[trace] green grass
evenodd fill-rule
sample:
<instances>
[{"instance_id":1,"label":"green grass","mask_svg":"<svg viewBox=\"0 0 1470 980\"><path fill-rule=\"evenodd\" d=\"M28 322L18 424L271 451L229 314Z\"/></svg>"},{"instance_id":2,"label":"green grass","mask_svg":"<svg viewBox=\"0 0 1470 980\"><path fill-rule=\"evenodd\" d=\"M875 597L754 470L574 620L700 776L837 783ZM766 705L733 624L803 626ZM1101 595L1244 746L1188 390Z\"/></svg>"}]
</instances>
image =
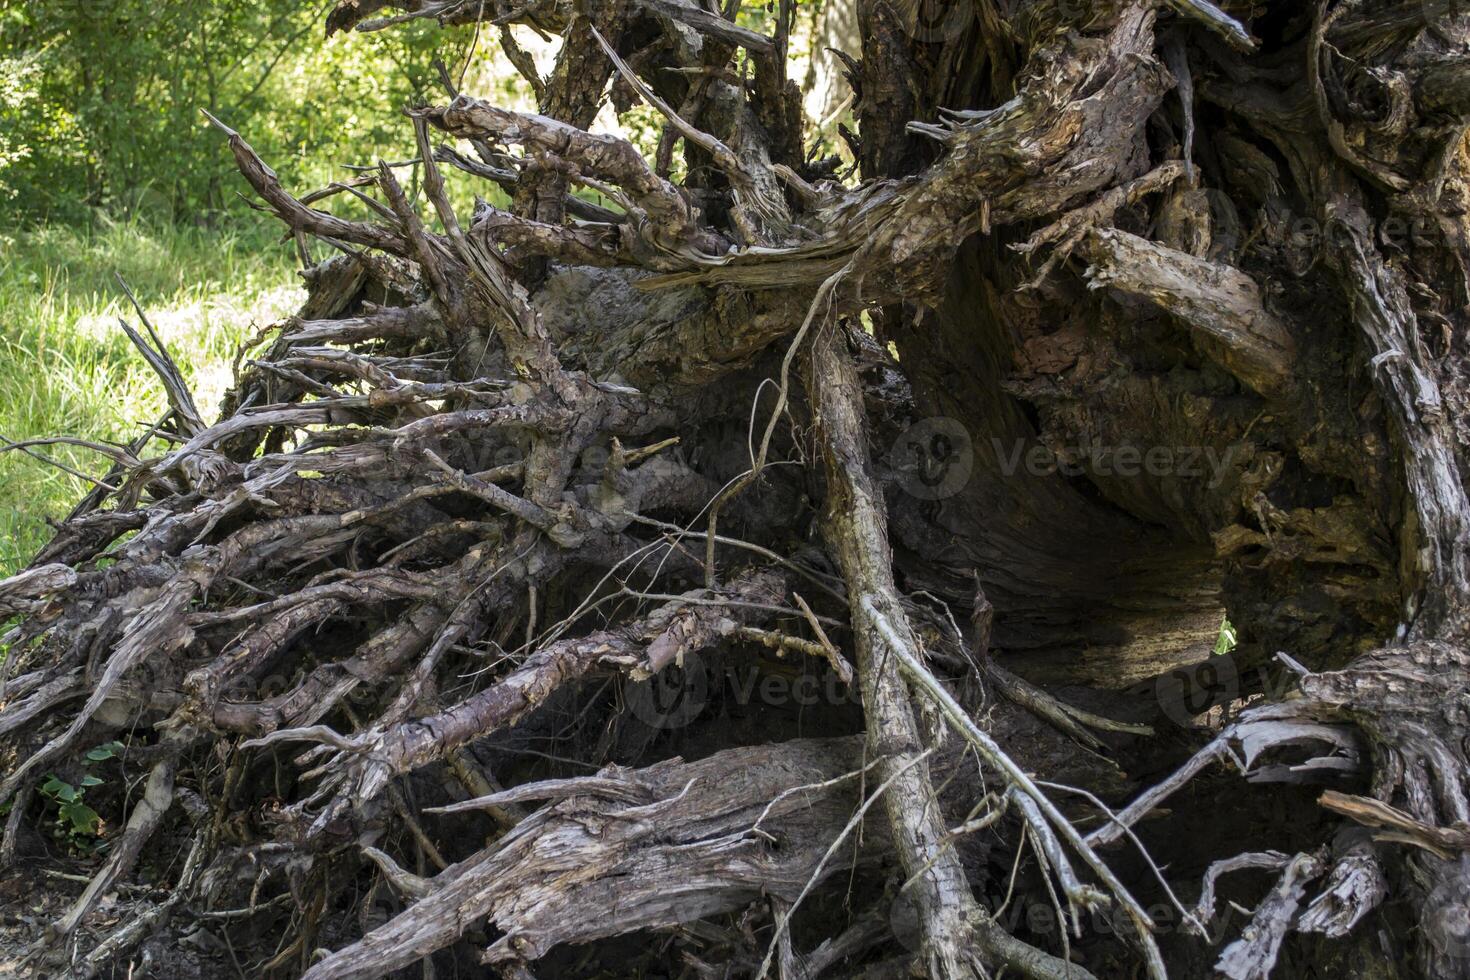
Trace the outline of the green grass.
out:
<instances>
[{"instance_id":1,"label":"green grass","mask_svg":"<svg viewBox=\"0 0 1470 980\"><path fill-rule=\"evenodd\" d=\"M159 417L166 404L160 384L116 323L121 315L138 327L137 317L113 277L118 273L128 282L192 386L201 411L210 421L230 380L230 364L239 342L260 327L292 311L303 298L290 250L275 243L265 226L246 234L103 220L85 231L55 225L0 235L0 434L12 441L56 434L122 442ZM0 578L24 566L51 534L44 519L63 517L90 484L20 452L0 453ZM50 447L43 452L81 472L101 476L108 462L85 449Z\"/></svg>"}]
</instances>

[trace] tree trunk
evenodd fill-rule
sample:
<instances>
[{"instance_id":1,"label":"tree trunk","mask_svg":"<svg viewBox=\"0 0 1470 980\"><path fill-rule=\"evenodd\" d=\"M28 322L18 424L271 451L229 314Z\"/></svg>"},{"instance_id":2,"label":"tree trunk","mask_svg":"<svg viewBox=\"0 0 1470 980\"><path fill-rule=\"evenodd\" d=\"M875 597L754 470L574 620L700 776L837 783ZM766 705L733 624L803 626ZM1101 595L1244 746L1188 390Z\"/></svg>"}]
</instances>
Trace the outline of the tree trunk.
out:
<instances>
[{"instance_id":1,"label":"tree trunk","mask_svg":"<svg viewBox=\"0 0 1470 980\"><path fill-rule=\"evenodd\" d=\"M848 52L859 173L844 179L803 152L802 94L785 72L793 3L777 4L773 36L689 0L630 0L596 7L342 0L328 30L382 30L404 19L527 24L567 39L533 116L461 93L412 110L423 201L411 198L393 165L310 196L292 196L241 136L216 119L247 183L295 237L339 252L306 270L307 306L259 338L216 422L207 425L157 338L128 330L160 375L173 406L151 437L110 453L115 465L26 572L0 584L6 658L3 859L19 864L59 849L37 833L81 802L113 826L82 890L23 954L36 975L125 975L139 961L177 976L239 968L318 978L494 969L504 976L975 976L1463 976L1470 967L1470 503L1464 490L1470 417L1466 18L1449 0L1277 3L977 0L942 6L859 0L861 51ZM608 85L618 107L647 101L668 120L658 160L587 128ZM498 183L516 203L456 214L444 189L447 179ZM668 162L681 145L688 179L672 184ZM91 850L80 823L56 840Z\"/></svg>"}]
</instances>

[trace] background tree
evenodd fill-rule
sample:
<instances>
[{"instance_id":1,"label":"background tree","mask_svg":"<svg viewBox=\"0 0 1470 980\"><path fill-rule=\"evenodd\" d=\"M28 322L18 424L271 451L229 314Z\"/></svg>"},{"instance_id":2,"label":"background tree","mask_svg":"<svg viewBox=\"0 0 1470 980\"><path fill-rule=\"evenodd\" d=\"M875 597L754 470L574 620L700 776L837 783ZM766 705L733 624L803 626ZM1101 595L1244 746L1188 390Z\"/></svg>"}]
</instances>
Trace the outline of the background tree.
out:
<instances>
[{"instance_id":1,"label":"background tree","mask_svg":"<svg viewBox=\"0 0 1470 980\"><path fill-rule=\"evenodd\" d=\"M399 161L324 192L294 197L242 135L218 120L242 175L313 259L307 307L260 338L216 424L207 424L156 339L134 330L171 396L155 437L105 451L115 466L26 572L0 586L10 630L6 855L64 803L90 748L119 738L121 765L149 773L131 798L92 786L85 803L121 825L84 891L28 953L36 964L75 947L74 974L120 969L139 944L182 969L207 969L170 939L213 909L257 969L346 978L489 963L506 975L898 973L1061 976L1461 975L1467 958L1466 776L1465 201L1466 20L1451 3L1235 4L1053 1L932 8L859 3L863 50L851 54L856 175L805 150L799 90L786 75L793 3L753 19L679 0L591 5L348 0L327 26L368 32L427 18L494 31L538 95L540 114L511 111L456 88L408 113L422 186L406 190ZM619 109L647 103L667 120L651 161L625 140L589 133L605 93ZM744 672L854 686L855 699L742 698ZM543 78L518 51L511 23L564 37L555 70ZM449 171L505 190L512 203L456 210L445 187ZM88 917L119 883L160 877L114 924ZM1233 652L1212 656L1222 612L1239 632ZM323 210L350 195L367 219Z\"/></svg>"},{"instance_id":2,"label":"background tree","mask_svg":"<svg viewBox=\"0 0 1470 980\"><path fill-rule=\"evenodd\" d=\"M0 3L0 78L11 94L0 107L0 199L17 217L78 220L88 207L137 212L163 220L214 218L234 199L233 171L198 112L228 106L287 179L325 181L329 176L322 162L371 163L375 155L410 146L393 117L397 109L435 85L434 57L452 58L464 50L470 38L413 28L350 45L325 43L318 8L284 0L218 0L200 5L146 3L141 0L71 0L42 4L7 1Z\"/></svg>"}]
</instances>

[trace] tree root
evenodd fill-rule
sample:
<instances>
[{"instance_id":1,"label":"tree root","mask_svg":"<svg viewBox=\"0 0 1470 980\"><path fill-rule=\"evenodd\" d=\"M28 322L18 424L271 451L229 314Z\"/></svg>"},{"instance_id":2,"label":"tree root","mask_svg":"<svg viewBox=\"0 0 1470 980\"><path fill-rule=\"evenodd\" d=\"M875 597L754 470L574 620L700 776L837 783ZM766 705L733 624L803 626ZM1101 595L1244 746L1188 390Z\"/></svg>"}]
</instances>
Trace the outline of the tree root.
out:
<instances>
[{"instance_id":1,"label":"tree root","mask_svg":"<svg viewBox=\"0 0 1470 980\"><path fill-rule=\"evenodd\" d=\"M1325 5L1312 17L1239 18L1205 1L978 5L950 37L885 4L861 6L865 50L850 59L858 182L803 149L799 91L786 76L795 4L773 6L774 27L684 0L593 5L343 0L327 29L490 22L538 98L539 113L511 111L447 86L444 102L408 110L417 156L297 197L226 123L213 117L246 181L307 258L312 238L336 253L306 270L308 302L243 348L221 417L207 423L132 292L142 328L124 330L163 384L169 410L126 446L56 439L100 454L105 471L29 569L1 583L0 801L9 801L0 864L69 860L98 846L85 812L106 828L106 847L30 961L92 977L161 942L204 975L231 965L180 943L182 917L218 928L236 971L327 978L490 968L505 976L631 973L1095 977L1215 962L1226 977L1265 977L1312 943L1355 943L1403 891L1423 906L1422 960L1441 977L1464 965L1452 924L1470 892L1469 534L1464 458L1464 159L1439 125L1461 102L1463 32L1445 4ZM1204 633L1171 625L1181 609L1218 623L1222 606L1244 639L1228 663L1261 675L1220 684L1207 735L1135 690L1078 691L1078 677L1154 676ZM656 159L591 128L610 82L616 109L646 101L667 123ZM1215 909L1242 907L1245 869L1279 876L1238 938L1202 957ZM1254 838L1225 817L1281 783L1327 785L1326 792L1278 798L1291 819ZM510 24L566 37L555 71L543 78L509 31ZM513 200L458 215L446 179L488 180ZM1209 480L1142 464L1170 445L1218 460ZM1096 645L1152 652L1147 664L1093 658ZM1052 452L1056 473L1013 472L1036 448ZM1310 246L1283 232L1306 217L1330 232ZM1164 930L1144 905L1160 897L1184 928ZM1386 225L1407 215L1428 231L1404 243ZM1279 661L1296 684L1263 701ZM1177 879L1202 882L1189 906L1174 894ZM124 917L101 925L114 892Z\"/></svg>"}]
</instances>

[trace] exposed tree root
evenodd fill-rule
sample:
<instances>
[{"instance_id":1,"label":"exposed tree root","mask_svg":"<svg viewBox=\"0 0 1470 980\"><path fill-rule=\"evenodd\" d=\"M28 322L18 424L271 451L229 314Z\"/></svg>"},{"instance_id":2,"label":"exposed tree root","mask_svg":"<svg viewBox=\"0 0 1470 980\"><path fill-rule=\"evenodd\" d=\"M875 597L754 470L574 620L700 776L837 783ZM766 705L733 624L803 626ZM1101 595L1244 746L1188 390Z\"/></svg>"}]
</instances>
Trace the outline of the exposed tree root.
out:
<instances>
[{"instance_id":1,"label":"exposed tree root","mask_svg":"<svg viewBox=\"0 0 1470 980\"><path fill-rule=\"evenodd\" d=\"M147 962L169 975L539 975L1156 977L1352 971L1384 936L1403 949L1382 976L1463 974L1470 851L1470 542L1463 432L1469 415L1463 22L1443 3L1323 3L1305 11L1194 0L961 4L973 17L936 33L893 4L859 2L863 55L848 51L858 180L802 149L801 94L785 75L794 3L776 5L770 34L687 0L592 5L344 0L327 29L377 30L412 19L494 24L541 108L517 113L458 90L407 113L418 156L298 197L223 119L213 119L248 184L297 241L336 252L306 269L307 303L247 345L218 420L207 422L145 316L128 334L167 392L169 413L128 446L93 444L105 471L29 569L1 583L0 798L8 803L0 863L70 862L85 883L25 951L37 975L120 976ZM607 86L618 109L646 101L667 126L654 159L591 128ZM564 34L556 71L540 78L511 25ZM513 200L456 214L445 180L491 181ZM1241 640L1229 655L1208 655L1227 614Z\"/></svg>"}]
</instances>

